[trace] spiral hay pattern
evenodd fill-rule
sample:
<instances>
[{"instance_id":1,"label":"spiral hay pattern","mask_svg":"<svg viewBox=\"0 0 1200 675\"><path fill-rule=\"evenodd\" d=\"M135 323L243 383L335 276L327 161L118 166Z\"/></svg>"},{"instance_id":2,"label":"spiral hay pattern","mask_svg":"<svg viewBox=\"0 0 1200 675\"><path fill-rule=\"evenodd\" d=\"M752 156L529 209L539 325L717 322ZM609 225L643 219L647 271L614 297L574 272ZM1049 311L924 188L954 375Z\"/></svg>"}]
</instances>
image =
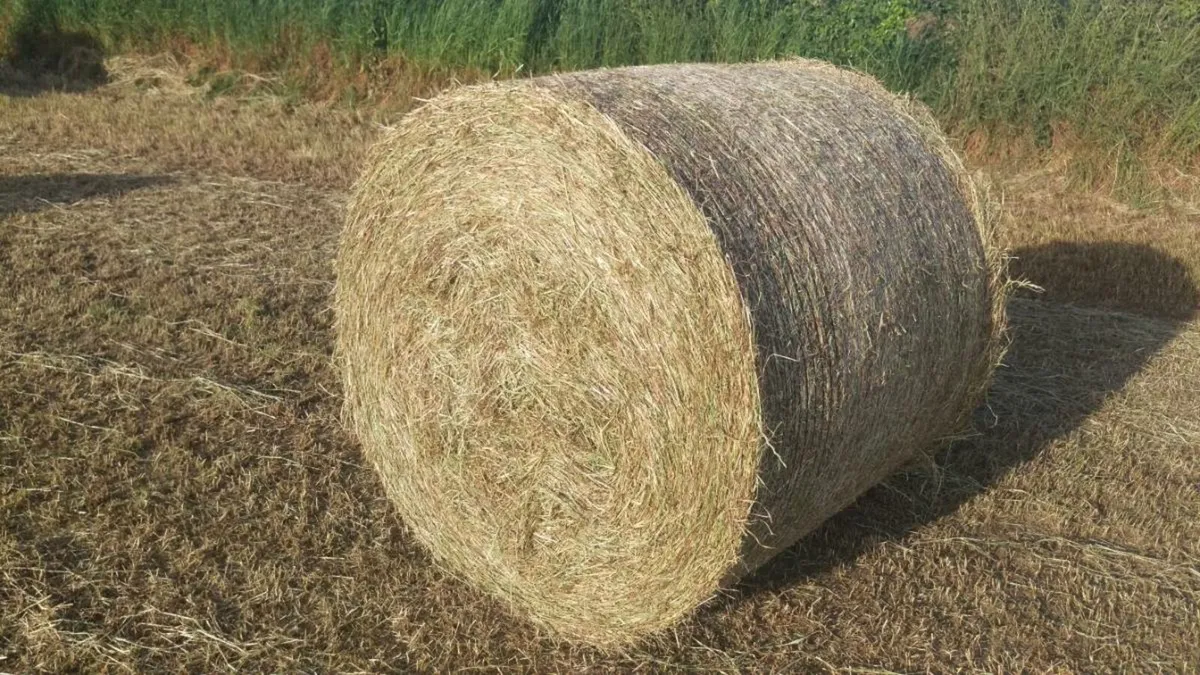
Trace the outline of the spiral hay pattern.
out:
<instances>
[{"instance_id":1,"label":"spiral hay pattern","mask_svg":"<svg viewBox=\"0 0 1200 675\"><path fill-rule=\"evenodd\" d=\"M417 538L451 571L494 593L555 633L601 645L617 645L665 627L805 534L912 457L962 430L996 363L1003 328L1001 256L991 245L988 209L924 109L885 92L874 80L815 62L800 60L768 64L652 66L598 71L458 89L410 114L376 146L353 196L337 259L337 344L349 419L393 501Z\"/></svg>"}]
</instances>

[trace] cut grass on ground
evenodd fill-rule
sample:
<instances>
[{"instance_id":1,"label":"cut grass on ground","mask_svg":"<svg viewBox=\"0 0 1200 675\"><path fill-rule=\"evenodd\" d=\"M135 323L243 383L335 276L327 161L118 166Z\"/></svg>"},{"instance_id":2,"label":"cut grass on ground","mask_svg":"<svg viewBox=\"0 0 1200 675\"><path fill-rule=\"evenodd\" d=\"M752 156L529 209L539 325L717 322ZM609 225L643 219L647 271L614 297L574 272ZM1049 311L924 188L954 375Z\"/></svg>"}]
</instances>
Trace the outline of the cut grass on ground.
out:
<instances>
[{"instance_id":1,"label":"cut grass on ground","mask_svg":"<svg viewBox=\"0 0 1200 675\"><path fill-rule=\"evenodd\" d=\"M1200 322L1180 320L1195 297L1200 252L1183 245L1200 226L1200 214L1184 203L1144 215L1083 195L1063 200L1052 176L999 178L1008 188L1007 240L1024 250L1022 271L1055 300L1018 298L1012 302L1013 344L987 405L978 412L980 434L876 488L730 595L716 600L674 631L625 653L603 654L550 641L487 598L437 570L409 538L356 445L339 425L340 389L330 362L331 261L348 185L375 127L350 113L256 97L215 99L118 81L88 94L0 98L0 360L0 662L4 670L399 671L491 666L546 671L665 669L821 671L854 668L900 671L1195 670L1200 636L1200 454ZM1063 256L1080 270L1063 283Z\"/></svg>"}]
</instances>

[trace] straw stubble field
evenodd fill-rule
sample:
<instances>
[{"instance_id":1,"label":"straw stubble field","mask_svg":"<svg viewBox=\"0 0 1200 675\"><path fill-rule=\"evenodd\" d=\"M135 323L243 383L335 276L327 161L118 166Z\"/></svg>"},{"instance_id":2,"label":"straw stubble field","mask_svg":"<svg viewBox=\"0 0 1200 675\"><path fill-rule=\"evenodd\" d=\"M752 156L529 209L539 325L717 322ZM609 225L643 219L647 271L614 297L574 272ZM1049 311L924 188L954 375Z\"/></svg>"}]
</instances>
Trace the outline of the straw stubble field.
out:
<instances>
[{"instance_id":1,"label":"straw stubble field","mask_svg":"<svg viewBox=\"0 0 1200 675\"><path fill-rule=\"evenodd\" d=\"M357 446L341 427L339 379L330 366L332 262L350 184L376 127L345 111L294 105L260 96L204 99L162 77L136 87L117 70L113 83L90 93L0 97L0 608L0 671L130 669L375 671L487 666L542 670L706 669L711 670L1188 670L1200 667L1200 567L1200 323L1193 317L1200 302L1200 211L1183 201L1143 213L1068 188L1056 171L994 172L1006 195L1005 239L1020 257L1014 268L1047 291L1011 301L1012 344L972 437L892 478L680 627L625 652L603 653L554 642L433 565L406 532Z\"/></svg>"}]
</instances>

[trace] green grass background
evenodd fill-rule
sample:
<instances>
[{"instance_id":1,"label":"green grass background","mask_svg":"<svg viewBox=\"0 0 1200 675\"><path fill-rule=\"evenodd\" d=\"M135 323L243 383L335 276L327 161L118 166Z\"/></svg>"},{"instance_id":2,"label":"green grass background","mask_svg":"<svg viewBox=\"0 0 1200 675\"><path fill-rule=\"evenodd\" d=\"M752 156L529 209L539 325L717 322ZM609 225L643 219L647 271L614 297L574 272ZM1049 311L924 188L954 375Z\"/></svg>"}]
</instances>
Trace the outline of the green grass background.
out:
<instances>
[{"instance_id":1,"label":"green grass background","mask_svg":"<svg viewBox=\"0 0 1200 675\"><path fill-rule=\"evenodd\" d=\"M1200 0L3 0L0 28L10 46L18 37L48 30L85 30L113 51L151 49L178 38L240 54L274 59L272 65L286 71L288 59L306 59L306 49L321 41L345 64L352 65L385 55L436 68L467 68L502 74L677 61L739 61L798 55L821 58L871 72L893 89L910 91L931 105L944 124L959 133L982 129L1024 134L1047 146L1055 129L1066 128L1109 166L1133 165L1148 155L1192 166L1200 155Z\"/></svg>"}]
</instances>

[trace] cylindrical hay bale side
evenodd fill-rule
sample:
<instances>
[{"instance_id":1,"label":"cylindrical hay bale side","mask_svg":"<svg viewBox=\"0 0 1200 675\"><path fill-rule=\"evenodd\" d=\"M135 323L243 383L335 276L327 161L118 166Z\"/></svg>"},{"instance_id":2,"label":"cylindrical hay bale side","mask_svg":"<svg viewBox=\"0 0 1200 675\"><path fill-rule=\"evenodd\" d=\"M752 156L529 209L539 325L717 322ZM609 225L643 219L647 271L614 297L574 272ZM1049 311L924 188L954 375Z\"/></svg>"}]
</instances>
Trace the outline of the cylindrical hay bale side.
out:
<instances>
[{"instance_id":1,"label":"cylindrical hay bale side","mask_svg":"<svg viewBox=\"0 0 1200 675\"><path fill-rule=\"evenodd\" d=\"M377 145L355 190L337 261L337 342L349 419L394 503L417 538L449 569L505 599L555 633L609 646L670 625L725 585L765 562L919 452L960 431L991 375L1003 326L1000 267L975 190L925 110L889 94L871 79L812 61L768 64L655 66L598 71L465 88L441 96L408 116Z\"/></svg>"}]
</instances>

